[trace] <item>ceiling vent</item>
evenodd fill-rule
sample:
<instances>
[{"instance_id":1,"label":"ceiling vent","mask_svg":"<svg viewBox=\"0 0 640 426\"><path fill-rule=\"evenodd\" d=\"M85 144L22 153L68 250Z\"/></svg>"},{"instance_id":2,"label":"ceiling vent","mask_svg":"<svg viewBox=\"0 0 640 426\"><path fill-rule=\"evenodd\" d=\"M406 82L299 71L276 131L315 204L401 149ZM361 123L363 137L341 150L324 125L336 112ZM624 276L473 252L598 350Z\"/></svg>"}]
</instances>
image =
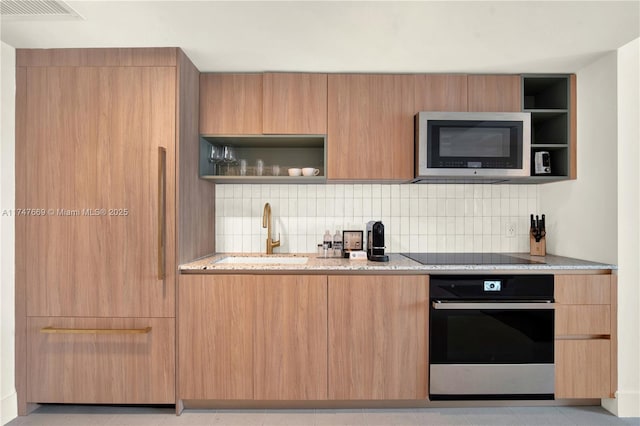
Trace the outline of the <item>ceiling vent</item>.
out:
<instances>
[{"instance_id":1,"label":"ceiling vent","mask_svg":"<svg viewBox=\"0 0 640 426\"><path fill-rule=\"evenodd\" d=\"M3 19L22 20L45 19L82 19L82 16L63 1L45 0L2 0L0 3L0 13Z\"/></svg>"}]
</instances>

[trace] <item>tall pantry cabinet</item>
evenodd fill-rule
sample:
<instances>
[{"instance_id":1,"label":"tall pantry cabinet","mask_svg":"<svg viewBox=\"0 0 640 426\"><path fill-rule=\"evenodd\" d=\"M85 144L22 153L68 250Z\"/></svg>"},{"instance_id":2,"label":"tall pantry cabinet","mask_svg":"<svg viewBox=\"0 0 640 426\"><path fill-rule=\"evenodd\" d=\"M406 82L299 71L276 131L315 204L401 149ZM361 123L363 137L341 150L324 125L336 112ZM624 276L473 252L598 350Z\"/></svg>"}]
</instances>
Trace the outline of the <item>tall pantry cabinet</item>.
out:
<instances>
[{"instance_id":1,"label":"tall pantry cabinet","mask_svg":"<svg viewBox=\"0 0 640 426\"><path fill-rule=\"evenodd\" d=\"M180 49L173 48L152 49L86 49L18 50L16 77L16 354L27 354L16 358L17 384L20 414L27 414L29 403L175 403L175 291L178 262L213 252L214 185L197 179L198 149L198 71Z\"/></svg>"}]
</instances>

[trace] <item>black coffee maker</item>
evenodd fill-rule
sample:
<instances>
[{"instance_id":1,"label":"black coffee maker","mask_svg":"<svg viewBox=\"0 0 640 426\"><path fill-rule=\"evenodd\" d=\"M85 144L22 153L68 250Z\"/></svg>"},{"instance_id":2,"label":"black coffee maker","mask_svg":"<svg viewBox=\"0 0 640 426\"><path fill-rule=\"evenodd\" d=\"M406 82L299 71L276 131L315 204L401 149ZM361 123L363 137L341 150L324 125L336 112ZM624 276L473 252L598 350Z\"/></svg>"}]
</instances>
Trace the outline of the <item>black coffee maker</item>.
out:
<instances>
[{"instance_id":1,"label":"black coffee maker","mask_svg":"<svg viewBox=\"0 0 640 426\"><path fill-rule=\"evenodd\" d=\"M384 262L389 262L389 256L385 254L385 239L384 226L381 221L371 221L367 223L366 231L367 237L367 257L369 261Z\"/></svg>"}]
</instances>

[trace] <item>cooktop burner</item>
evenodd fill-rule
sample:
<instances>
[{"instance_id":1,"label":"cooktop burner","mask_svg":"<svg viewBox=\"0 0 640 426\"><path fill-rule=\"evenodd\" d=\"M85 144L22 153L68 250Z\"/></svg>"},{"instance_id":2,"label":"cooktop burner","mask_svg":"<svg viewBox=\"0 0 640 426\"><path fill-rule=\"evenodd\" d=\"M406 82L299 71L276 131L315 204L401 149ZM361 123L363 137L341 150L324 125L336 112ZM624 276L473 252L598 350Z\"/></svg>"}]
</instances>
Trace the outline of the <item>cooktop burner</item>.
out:
<instances>
[{"instance_id":1,"label":"cooktop burner","mask_svg":"<svg viewBox=\"0 0 640 426\"><path fill-rule=\"evenodd\" d=\"M540 264L545 262L541 261L520 258L502 253L402 253L402 255L411 259L424 265L460 265L464 264L477 265L484 265L495 264L502 265L506 264L510 265L517 264Z\"/></svg>"}]
</instances>

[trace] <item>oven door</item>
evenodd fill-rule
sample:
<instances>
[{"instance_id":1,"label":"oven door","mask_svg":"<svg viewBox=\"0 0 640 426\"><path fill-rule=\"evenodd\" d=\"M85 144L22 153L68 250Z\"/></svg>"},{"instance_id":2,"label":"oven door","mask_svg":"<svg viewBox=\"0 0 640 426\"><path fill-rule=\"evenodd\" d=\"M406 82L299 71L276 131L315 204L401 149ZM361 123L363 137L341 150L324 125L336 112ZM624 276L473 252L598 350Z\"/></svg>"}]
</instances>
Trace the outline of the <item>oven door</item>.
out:
<instances>
[{"instance_id":1,"label":"oven door","mask_svg":"<svg viewBox=\"0 0 640 426\"><path fill-rule=\"evenodd\" d=\"M554 312L552 302L493 302L433 301L430 311L430 395L432 399L552 399L554 391Z\"/></svg>"}]
</instances>

